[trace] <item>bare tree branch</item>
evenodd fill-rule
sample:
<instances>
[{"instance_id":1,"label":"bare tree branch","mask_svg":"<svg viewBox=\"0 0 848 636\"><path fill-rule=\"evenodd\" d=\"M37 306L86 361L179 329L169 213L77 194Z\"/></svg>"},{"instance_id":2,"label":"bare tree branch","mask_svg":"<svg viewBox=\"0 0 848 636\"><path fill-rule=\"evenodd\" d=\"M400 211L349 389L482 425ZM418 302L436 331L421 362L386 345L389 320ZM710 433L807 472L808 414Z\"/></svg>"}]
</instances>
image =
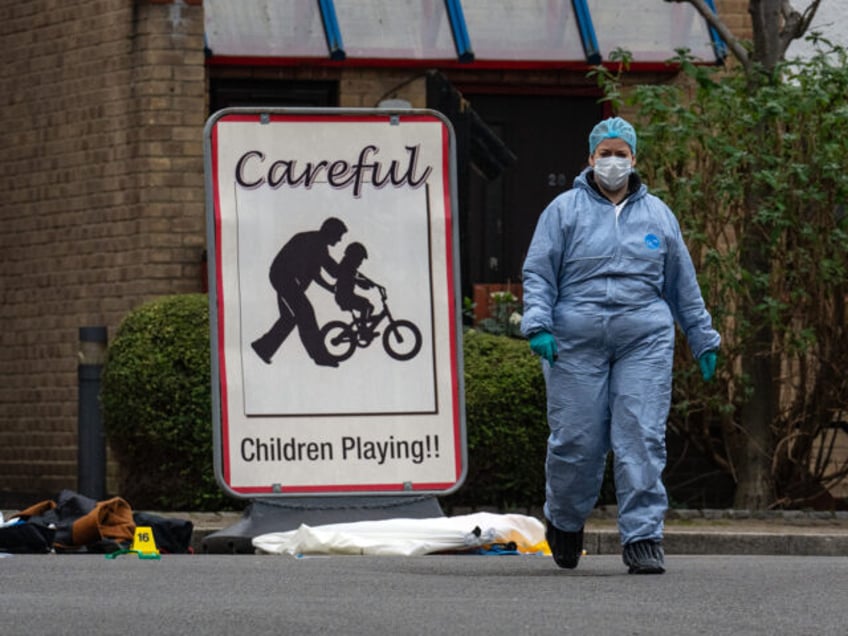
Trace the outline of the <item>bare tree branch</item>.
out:
<instances>
[{"instance_id":1,"label":"bare tree branch","mask_svg":"<svg viewBox=\"0 0 848 636\"><path fill-rule=\"evenodd\" d=\"M807 32L811 23L814 18L822 0L814 0L807 8L804 12L802 20L802 35Z\"/></svg>"},{"instance_id":2,"label":"bare tree branch","mask_svg":"<svg viewBox=\"0 0 848 636\"><path fill-rule=\"evenodd\" d=\"M815 0L805 9L803 15L793 7L791 0L782 0L781 7L781 12L784 22L783 27L780 32L780 57L783 58L790 45L793 40L802 38L807 31L819 7L821 0Z\"/></svg>"},{"instance_id":3,"label":"bare tree branch","mask_svg":"<svg viewBox=\"0 0 848 636\"><path fill-rule=\"evenodd\" d=\"M743 66L748 71L750 70L751 62L749 53L742 45L729 29L703 0L665 0L671 2L687 2L695 7L695 8L702 16L718 33L728 46L731 52L734 56Z\"/></svg>"}]
</instances>

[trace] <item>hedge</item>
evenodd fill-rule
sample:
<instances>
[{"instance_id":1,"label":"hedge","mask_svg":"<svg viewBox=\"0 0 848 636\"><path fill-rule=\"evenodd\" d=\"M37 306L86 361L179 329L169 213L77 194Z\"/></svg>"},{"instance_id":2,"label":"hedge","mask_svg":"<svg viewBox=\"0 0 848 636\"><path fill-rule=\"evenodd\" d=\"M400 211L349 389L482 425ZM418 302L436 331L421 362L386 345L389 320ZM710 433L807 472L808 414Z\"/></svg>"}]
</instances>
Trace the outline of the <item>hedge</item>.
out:
<instances>
[{"instance_id":1,"label":"hedge","mask_svg":"<svg viewBox=\"0 0 848 636\"><path fill-rule=\"evenodd\" d=\"M544 499L544 476L545 450L548 431L545 414L545 386L539 362L531 353L526 340L494 335L480 331L468 330L463 335L464 370L468 453L468 473L463 487L445 500L445 504L503 509L540 507Z\"/></svg>"},{"instance_id":2,"label":"hedge","mask_svg":"<svg viewBox=\"0 0 848 636\"><path fill-rule=\"evenodd\" d=\"M233 507L235 502L218 487L214 477L212 444L208 299L203 293L165 297L146 304L127 315L109 347L102 377L101 400L104 427L109 445L119 463L119 494L137 508L168 510L213 510Z\"/></svg>"}]
</instances>

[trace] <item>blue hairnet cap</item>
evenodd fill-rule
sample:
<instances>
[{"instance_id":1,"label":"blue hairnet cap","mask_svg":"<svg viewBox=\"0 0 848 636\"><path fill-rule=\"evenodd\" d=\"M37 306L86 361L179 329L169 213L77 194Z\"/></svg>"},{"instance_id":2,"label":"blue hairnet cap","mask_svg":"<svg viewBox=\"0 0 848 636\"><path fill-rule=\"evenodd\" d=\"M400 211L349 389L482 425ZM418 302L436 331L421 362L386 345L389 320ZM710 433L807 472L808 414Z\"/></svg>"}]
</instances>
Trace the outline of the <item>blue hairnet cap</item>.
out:
<instances>
[{"instance_id":1,"label":"blue hairnet cap","mask_svg":"<svg viewBox=\"0 0 848 636\"><path fill-rule=\"evenodd\" d=\"M594 154L595 150L599 143L605 139L614 138L619 138L626 142L630 147L632 153L636 155L637 140L636 133L632 125L625 120L619 117L612 117L602 121L595 126L589 136L590 155Z\"/></svg>"}]
</instances>

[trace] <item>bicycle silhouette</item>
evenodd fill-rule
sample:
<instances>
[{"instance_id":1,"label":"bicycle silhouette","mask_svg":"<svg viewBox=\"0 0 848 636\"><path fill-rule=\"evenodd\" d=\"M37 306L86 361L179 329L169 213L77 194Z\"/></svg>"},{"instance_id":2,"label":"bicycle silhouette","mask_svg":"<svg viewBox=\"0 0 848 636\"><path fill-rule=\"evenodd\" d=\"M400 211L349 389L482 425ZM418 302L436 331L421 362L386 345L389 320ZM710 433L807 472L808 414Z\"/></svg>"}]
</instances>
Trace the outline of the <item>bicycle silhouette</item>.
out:
<instances>
[{"instance_id":1,"label":"bicycle silhouette","mask_svg":"<svg viewBox=\"0 0 848 636\"><path fill-rule=\"evenodd\" d=\"M350 323L339 320L329 322L321 328L321 337L331 357L340 362L350 358L358 347L364 348L370 345L381 333L376 329L384 319L389 322L382 333L383 348L390 357L400 361L410 360L418 354L422 345L422 337L419 328L409 320L397 320L392 316L387 303L387 293L385 288L369 280L379 291L383 308L366 319L359 317L351 311L353 319Z\"/></svg>"}]
</instances>

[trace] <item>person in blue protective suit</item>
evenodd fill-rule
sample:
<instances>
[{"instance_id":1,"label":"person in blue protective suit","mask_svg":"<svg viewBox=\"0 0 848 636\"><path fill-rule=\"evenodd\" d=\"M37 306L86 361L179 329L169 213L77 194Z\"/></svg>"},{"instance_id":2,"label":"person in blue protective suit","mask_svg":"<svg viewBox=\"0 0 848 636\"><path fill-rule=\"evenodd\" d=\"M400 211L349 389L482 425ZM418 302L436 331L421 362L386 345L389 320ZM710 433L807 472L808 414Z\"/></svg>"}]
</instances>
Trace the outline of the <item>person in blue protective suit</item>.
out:
<instances>
[{"instance_id":1,"label":"person in blue protective suit","mask_svg":"<svg viewBox=\"0 0 848 636\"><path fill-rule=\"evenodd\" d=\"M608 451L613 450L619 528L624 561L631 573L664 573L663 523L668 501L661 475L666 463L665 430L670 405L675 321L679 324L707 382L714 376L720 339L704 303L692 262L674 214L660 199L650 193L635 172L637 139L633 126L617 116L598 123L589 136L589 166L575 179L573 188L557 196L540 215L523 267L524 312L521 327L533 352L541 357L546 385L549 435L546 462L546 537L557 565L574 569L582 552L584 522L595 505L602 484Z\"/></svg>"}]
</instances>

